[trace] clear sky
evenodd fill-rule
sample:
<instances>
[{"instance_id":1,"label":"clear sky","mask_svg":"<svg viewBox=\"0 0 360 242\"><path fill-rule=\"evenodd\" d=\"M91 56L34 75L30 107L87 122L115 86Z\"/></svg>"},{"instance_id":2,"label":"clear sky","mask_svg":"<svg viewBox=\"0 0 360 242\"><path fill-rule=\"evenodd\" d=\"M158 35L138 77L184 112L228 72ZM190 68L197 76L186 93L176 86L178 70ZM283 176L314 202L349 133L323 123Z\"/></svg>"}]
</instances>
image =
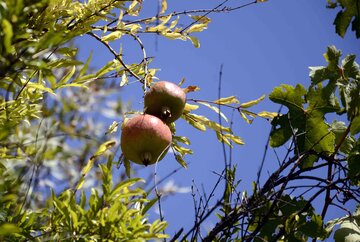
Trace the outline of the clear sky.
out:
<instances>
[{"instance_id":1,"label":"clear sky","mask_svg":"<svg viewBox=\"0 0 360 242\"><path fill-rule=\"evenodd\" d=\"M335 34L335 29L332 24L337 12L325 8L326 1L302 0L271 0L264 3L255 4L229 13L212 14L208 15L212 20L207 30L196 35L202 46L198 49L194 48L191 43L147 35L142 37L148 56L155 57L150 67L162 69L156 75L161 79L178 83L182 78L186 79L185 85L195 85L200 87L201 91L189 94L188 98L215 100L218 96L219 67L223 64L222 87L222 96L236 95L242 103L257 98L264 94L269 94L274 87L284 83L294 85L298 83L308 86L310 82L308 66L326 65L323 55L328 45L334 45L346 55L352 53L360 56L360 40L356 40L354 32L348 32L344 39ZM217 141L215 133L211 131L204 133L190 127L183 121L177 121L177 134L189 137L194 154L185 159L190 164L187 170L183 169L171 177L179 187L190 187L194 182L200 189L203 185L208 194L218 178L212 171L220 173L224 164L223 160L222 145ZM246 145L234 148L231 161L238 166L237 178L242 180L238 189L251 191L251 182L256 180L256 174L262 158L271 125L266 120L258 119L251 125L246 124L240 117L238 113L234 113L234 132L245 140ZM193 199L189 192L168 197L162 203L165 218L170 224L168 231L171 234L182 227L189 228L194 222ZM168 0L168 11L211 8L222 2L217 0L178 1ZM142 53L135 41L128 37L113 43L114 48L119 49L120 42L124 50L124 62L129 63L142 60ZM94 51L93 65L99 66L113 58L97 43L86 38L82 45L84 57L90 50ZM124 101L132 101L134 109L142 110L142 92L140 83L134 83L124 88L121 94ZM161 178L179 166L171 154L158 164L158 177ZM155 15L157 0L144 0L143 12L146 16ZM279 106L265 100L252 110L256 111L277 111ZM266 162L263 174L264 178L278 166L276 161L271 154ZM198 113L207 115L217 121L217 115L202 107ZM140 175L145 177L154 172L154 166L141 169ZM226 6L238 6L247 2L240 0L230 0ZM209 226L216 223L216 218L211 218L205 225ZM229 118L232 114L231 110L222 109ZM343 214L339 211L334 211L333 216Z\"/></svg>"}]
</instances>

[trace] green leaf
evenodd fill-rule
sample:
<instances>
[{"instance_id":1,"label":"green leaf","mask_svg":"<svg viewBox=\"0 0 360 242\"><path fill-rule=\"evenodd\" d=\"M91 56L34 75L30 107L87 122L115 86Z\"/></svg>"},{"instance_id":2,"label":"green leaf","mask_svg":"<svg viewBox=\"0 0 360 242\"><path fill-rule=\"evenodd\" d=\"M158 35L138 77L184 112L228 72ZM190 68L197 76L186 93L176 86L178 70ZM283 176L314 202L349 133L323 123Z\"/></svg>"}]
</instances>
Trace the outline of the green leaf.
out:
<instances>
[{"instance_id":1,"label":"green leaf","mask_svg":"<svg viewBox=\"0 0 360 242\"><path fill-rule=\"evenodd\" d=\"M360 38L360 14L358 8L358 2L355 0L337 0L340 4L334 6L339 6L343 9L338 12L338 13L334 21L335 29L336 29L336 33L342 37L344 37L349 26L351 22L352 24L352 29L355 33L357 38Z\"/></svg>"},{"instance_id":2,"label":"green leaf","mask_svg":"<svg viewBox=\"0 0 360 242\"><path fill-rule=\"evenodd\" d=\"M100 145L98 149L93 156L94 158L103 154L108 150L113 147L116 143L116 141L110 140L111 141L107 141Z\"/></svg>"},{"instance_id":3,"label":"green leaf","mask_svg":"<svg viewBox=\"0 0 360 242\"><path fill-rule=\"evenodd\" d=\"M360 241L360 225L358 220L357 222L357 219L348 217L345 221L341 221L340 228L334 232L334 238L335 242L356 242Z\"/></svg>"},{"instance_id":4,"label":"green leaf","mask_svg":"<svg viewBox=\"0 0 360 242\"><path fill-rule=\"evenodd\" d=\"M183 136L175 136L174 134L173 139L174 141L175 139L175 141L183 143L187 145L190 145L190 141L187 137Z\"/></svg>"},{"instance_id":5,"label":"green leaf","mask_svg":"<svg viewBox=\"0 0 360 242\"><path fill-rule=\"evenodd\" d=\"M159 197L155 197L155 198L146 203L146 204L142 210L142 215L146 215L146 214L149 210L149 209L153 207L154 204L158 201Z\"/></svg>"},{"instance_id":6,"label":"green leaf","mask_svg":"<svg viewBox=\"0 0 360 242\"><path fill-rule=\"evenodd\" d=\"M358 140L351 151L351 152L347 158L348 160L348 164L349 168L348 177L350 179L351 183L355 185L360 186L360 145L360 141Z\"/></svg>"},{"instance_id":7,"label":"green leaf","mask_svg":"<svg viewBox=\"0 0 360 242\"><path fill-rule=\"evenodd\" d=\"M21 232L21 230L17 225L10 223L4 223L0 225L0 235L3 236L12 234Z\"/></svg>"},{"instance_id":8,"label":"green leaf","mask_svg":"<svg viewBox=\"0 0 360 242\"><path fill-rule=\"evenodd\" d=\"M129 188L131 186L135 185L137 183L142 182L144 183L145 181L143 179L139 178L130 178L126 180L117 184L111 192L109 199L116 199L119 194L124 192L122 191L125 190Z\"/></svg>"},{"instance_id":9,"label":"green leaf","mask_svg":"<svg viewBox=\"0 0 360 242\"><path fill-rule=\"evenodd\" d=\"M335 141L335 135L329 131L329 127L325 122L325 114L331 112L335 112L339 110L339 106L333 94L329 91L327 87L323 88L319 84L316 89L314 87L310 87L308 93L301 85L297 85L296 88L287 85L283 85L280 87L276 87L269 97L273 101L284 105L290 110L287 114L274 118L272 122L273 126L270 139L270 145L277 147L282 145L292 137L296 139L296 146L295 151L301 153L310 150L314 150L320 153L324 152L329 154L334 151ZM314 162L318 159L316 156L310 156L304 160L302 166L303 168L312 166ZM303 105L307 103L307 107Z\"/></svg>"},{"instance_id":10,"label":"green leaf","mask_svg":"<svg viewBox=\"0 0 360 242\"><path fill-rule=\"evenodd\" d=\"M360 115L357 116L352 120L350 129L350 133L353 135L355 135L359 133L360 131Z\"/></svg>"},{"instance_id":11,"label":"green leaf","mask_svg":"<svg viewBox=\"0 0 360 242\"><path fill-rule=\"evenodd\" d=\"M131 176L131 170L130 161L128 159L124 158L124 162L125 170L127 177L130 178Z\"/></svg>"},{"instance_id":12,"label":"green leaf","mask_svg":"<svg viewBox=\"0 0 360 242\"><path fill-rule=\"evenodd\" d=\"M2 30L3 36L4 34L3 43L5 48L5 52L8 54L10 54L15 50L13 46L12 47L13 29L11 24L7 19L3 19L1 23Z\"/></svg>"},{"instance_id":13,"label":"green leaf","mask_svg":"<svg viewBox=\"0 0 360 242\"><path fill-rule=\"evenodd\" d=\"M352 149L354 144L354 140L352 137L348 136L343 140L343 136L347 133L346 132L347 127L345 123L341 121L338 121L334 120L330 127L331 132L334 133L335 137L335 144L338 145L341 141L342 143L340 147L340 151L346 154L348 154L350 153Z\"/></svg>"},{"instance_id":14,"label":"green leaf","mask_svg":"<svg viewBox=\"0 0 360 242\"><path fill-rule=\"evenodd\" d=\"M76 66L73 66L71 70L58 82L57 87L59 87L66 84L74 74L76 70Z\"/></svg>"},{"instance_id":15,"label":"green leaf","mask_svg":"<svg viewBox=\"0 0 360 242\"><path fill-rule=\"evenodd\" d=\"M272 120L273 129L271 133L270 140L270 145L273 147L279 147L283 145L291 138L292 134L292 132L288 116L286 115L279 115Z\"/></svg>"},{"instance_id":16,"label":"green leaf","mask_svg":"<svg viewBox=\"0 0 360 242\"><path fill-rule=\"evenodd\" d=\"M28 88L32 88L47 92L52 93L50 94L56 95L52 89L45 86L41 84L29 82L26 87Z\"/></svg>"},{"instance_id":17,"label":"green leaf","mask_svg":"<svg viewBox=\"0 0 360 242\"><path fill-rule=\"evenodd\" d=\"M283 84L279 87L275 87L269 96L269 99L276 103L278 103L284 105L290 109L291 110L300 111L304 110L302 106L305 102L303 97L306 93L306 89L300 84L297 84L295 88L289 85Z\"/></svg>"},{"instance_id":18,"label":"green leaf","mask_svg":"<svg viewBox=\"0 0 360 242\"><path fill-rule=\"evenodd\" d=\"M117 129L119 125L119 123L115 121L113 121L113 122L109 127L105 134L107 134L105 135L111 134L117 131Z\"/></svg>"}]
</instances>

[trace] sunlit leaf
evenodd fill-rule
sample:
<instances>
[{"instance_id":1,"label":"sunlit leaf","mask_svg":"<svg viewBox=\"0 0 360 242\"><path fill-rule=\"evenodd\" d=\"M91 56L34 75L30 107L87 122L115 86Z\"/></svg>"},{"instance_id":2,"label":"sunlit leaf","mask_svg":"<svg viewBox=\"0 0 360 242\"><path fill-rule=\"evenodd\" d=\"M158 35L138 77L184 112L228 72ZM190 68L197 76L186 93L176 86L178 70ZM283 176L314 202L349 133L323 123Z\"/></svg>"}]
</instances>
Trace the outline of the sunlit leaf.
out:
<instances>
[{"instance_id":1,"label":"sunlit leaf","mask_svg":"<svg viewBox=\"0 0 360 242\"><path fill-rule=\"evenodd\" d=\"M125 72L122 74L122 76L120 84L121 87L127 85L128 83L128 78Z\"/></svg>"},{"instance_id":2,"label":"sunlit leaf","mask_svg":"<svg viewBox=\"0 0 360 242\"><path fill-rule=\"evenodd\" d=\"M93 157L95 157L99 156L103 154L108 150L113 147L116 143L116 141L110 140L111 141L107 141L100 145L97 151L94 153Z\"/></svg>"},{"instance_id":3,"label":"sunlit leaf","mask_svg":"<svg viewBox=\"0 0 360 242\"><path fill-rule=\"evenodd\" d=\"M200 32L207 28L207 24L201 23L197 23L199 24L194 24L186 30L187 33Z\"/></svg>"},{"instance_id":4,"label":"sunlit leaf","mask_svg":"<svg viewBox=\"0 0 360 242\"><path fill-rule=\"evenodd\" d=\"M119 39L120 39L123 34L123 31L115 31L111 33L102 37L101 40L105 42L108 41L113 41Z\"/></svg>"},{"instance_id":5,"label":"sunlit leaf","mask_svg":"<svg viewBox=\"0 0 360 242\"><path fill-rule=\"evenodd\" d=\"M250 101L245 103L243 103L239 106L242 108L248 108L253 106L257 104L262 101L265 97L265 95L262 95L261 97L255 100Z\"/></svg>"},{"instance_id":6,"label":"sunlit leaf","mask_svg":"<svg viewBox=\"0 0 360 242\"><path fill-rule=\"evenodd\" d=\"M186 93L198 91L201 89L197 86L189 86L185 88L182 90Z\"/></svg>"},{"instance_id":7,"label":"sunlit leaf","mask_svg":"<svg viewBox=\"0 0 360 242\"><path fill-rule=\"evenodd\" d=\"M3 35L4 33L3 42L5 49L6 53L10 54L11 53L14 51L14 47L12 46L13 30L11 23L6 19L2 19L1 25L2 29L2 30Z\"/></svg>"},{"instance_id":8,"label":"sunlit leaf","mask_svg":"<svg viewBox=\"0 0 360 242\"><path fill-rule=\"evenodd\" d=\"M258 116L263 118L272 119L279 115L277 112L270 112L266 111L262 111L256 114L258 115Z\"/></svg>"},{"instance_id":9,"label":"sunlit leaf","mask_svg":"<svg viewBox=\"0 0 360 242\"><path fill-rule=\"evenodd\" d=\"M202 15L194 15L190 17L195 21L200 23L207 24L211 22L211 19L206 16Z\"/></svg>"},{"instance_id":10,"label":"sunlit leaf","mask_svg":"<svg viewBox=\"0 0 360 242\"><path fill-rule=\"evenodd\" d=\"M186 163L183 159L181 155L175 155L176 160L180 165L186 169L187 168L187 164Z\"/></svg>"},{"instance_id":11,"label":"sunlit leaf","mask_svg":"<svg viewBox=\"0 0 360 242\"><path fill-rule=\"evenodd\" d=\"M74 74L76 70L76 68L74 65L71 70L58 82L57 87L61 86L66 84Z\"/></svg>"},{"instance_id":12,"label":"sunlit leaf","mask_svg":"<svg viewBox=\"0 0 360 242\"><path fill-rule=\"evenodd\" d=\"M208 103L200 101L197 101L197 103L201 104L211 109L218 114L227 122L228 122L228 120L226 116L220 111L218 107L213 106Z\"/></svg>"},{"instance_id":13,"label":"sunlit leaf","mask_svg":"<svg viewBox=\"0 0 360 242\"><path fill-rule=\"evenodd\" d=\"M199 106L197 105L193 105L186 103L184 108L184 112L188 112L187 113L195 110L199 108Z\"/></svg>"},{"instance_id":14,"label":"sunlit leaf","mask_svg":"<svg viewBox=\"0 0 360 242\"><path fill-rule=\"evenodd\" d=\"M188 138L184 136L175 136L177 135L173 136L173 140L175 140L179 142L183 143L187 145L190 145L190 141L189 138Z\"/></svg>"},{"instance_id":15,"label":"sunlit leaf","mask_svg":"<svg viewBox=\"0 0 360 242\"><path fill-rule=\"evenodd\" d=\"M41 84L29 82L26 87L29 88L37 89L43 91L50 93L54 95L55 95L54 91L52 89L45 86Z\"/></svg>"},{"instance_id":16,"label":"sunlit leaf","mask_svg":"<svg viewBox=\"0 0 360 242\"><path fill-rule=\"evenodd\" d=\"M119 125L119 123L115 121L113 121L113 122L109 127L105 134L107 135L112 133L116 132Z\"/></svg>"},{"instance_id":17,"label":"sunlit leaf","mask_svg":"<svg viewBox=\"0 0 360 242\"><path fill-rule=\"evenodd\" d=\"M199 38L197 38L194 36L187 36L189 37L186 37L190 39L192 43L195 48L200 48L200 43L198 39Z\"/></svg>"},{"instance_id":18,"label":"sunlit leaf","mask_svg":"<svg viewBox=\"0 0 360 242\"><path fill-rule=\"evenodd\" d=\"M225 105L230 104L238 104L240 103L238 99L234 96L228 96L230 97L221 98L214 101L215 104Z\"/></svg>"},{"instance_id":19,"label":"sunlit leaf","mask_svg":"<svg viewBox=\"0 0 360 242\"><path fill-rule=\"evenodd\" d=\"M161 0L161 7L160 14L163 14L167 9L167 1L165 0Z\"/></svg>"}]
</instances>

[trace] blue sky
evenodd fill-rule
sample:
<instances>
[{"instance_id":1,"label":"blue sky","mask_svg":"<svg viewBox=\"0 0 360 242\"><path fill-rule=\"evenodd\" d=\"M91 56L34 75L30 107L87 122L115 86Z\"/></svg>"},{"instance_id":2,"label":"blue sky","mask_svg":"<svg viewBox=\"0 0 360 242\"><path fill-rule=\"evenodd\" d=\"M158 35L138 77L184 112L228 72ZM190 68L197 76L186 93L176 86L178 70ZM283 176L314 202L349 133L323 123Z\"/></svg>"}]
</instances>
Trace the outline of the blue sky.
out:
<instances>
[{"instance_id":1,"label":"blue sky","mask_svg":"<svg viewBox=\"0 0 360 242\"><path fill-rule=\"evenodd\" d=\"M353 32L348 32L344 39L335 34L335 29L332 24L337 12L325 8L326 1L302 0L271 0L267 2L256 4L228 13L213 14L209 15L212 20L207 30L196 35L202 46L198 49L194 48L191 43L147 35L140 37L144 43L148 56L155 57L150 67L162 69L156 75L161 79L178 83L182 78L186 79L185 85L195 85L200 87L201 91L189 94L188 98L215 100L218 96L219 67L223 64L222 87L222 96L236 95L242 103L270 93L273 88L283 83L293 85L300 83L306 86L310 83L308 66L326 65L323 55L328 45L334 45L346 55L352 53L360 56L360 41L356 39ZM177 124L177 134L189 137L194 154L187 157L186 161L190 164L187 170L183 169L170 178L181 187L190 187L194 182L200 189L203 185L208 193L218 178L213 172L221 172L224 163L221 143L217 141L215 133L211 131L203 133L190 127L181 119ZM266 120L258 119L251 125L246 124L237 113L234 113L234 132L245 140L246 145L233 149L233 162L238 165L237 178L242 180L239 189L251 191L251 182L255 180L271 125ZM193 199L190 193L169 196L162 202L165 218L170 224L168 231L170 235L181 227L189 228L194 220ZM93 66L99 66L113 58L99 44L85 37L81 45L84 60L91 49L94 52ZM207 9L217 5L222 1L190 0L175 1L168 0L168 11L176 11L188 9ZM111 45L117 50L121 42L124 52L124 61L128 63L141 60L142 54L135 41L129 38L123 38ZM142 110L142 92L140 83L135 83L124 88L121 94L124 101L131 101L134 109ZM158 164L158 177L161 178L179 166L171 154ZM143 12L147 16L156 14L156 0L144 0ZM255 111L277 111L279 106L265 100L253 109ZM266 161L262 177L267 178L267 173L277 168L277 162L271 154ZM198 113L208 115L212 120L217 120L217 115L210 112L205 108L201 108ZM146 176L154 171L154 166L143 168L139 175ZM227 6L238 6L247 2L234 0L228 2ZM206 226L217 223L215 218L210 218ZM332 216L340 216L343 212L335 211ZM231 110L222 109L231 118Z\"/></svg>"}]
</instances>

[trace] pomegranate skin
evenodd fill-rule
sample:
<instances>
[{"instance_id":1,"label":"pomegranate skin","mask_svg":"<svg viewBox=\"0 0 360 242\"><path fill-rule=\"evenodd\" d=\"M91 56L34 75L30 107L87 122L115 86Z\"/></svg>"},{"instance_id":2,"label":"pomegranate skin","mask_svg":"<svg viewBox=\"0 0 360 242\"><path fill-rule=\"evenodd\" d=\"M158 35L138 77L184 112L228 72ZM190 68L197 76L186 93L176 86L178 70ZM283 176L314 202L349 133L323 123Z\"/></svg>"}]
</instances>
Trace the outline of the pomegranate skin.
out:
<instances>
[{"instance_id":1,"label":"pomegranate skin","mask_svg":"<svg viewBox=\"0 0 360 242\"><path fill-rule=\"evenodd\" d=\"M156 117L148 114L142 114L144 115L139 115L132 118L123 124L121 136L121 148L125 158L134 162L135 163L145 165L145 166L153 164L162 159L166 153L172 141L172 134L168 126L163 121Z\"/></svg>"},{"instance_id":2,"label":"pomegranate skin","mask_svg":"<svg viewBox=\"0 0 360 242\"><path fill-rule=\"evenodd\" d=\"M160 81L153 85L145 95L144 99L145 113L153 115L159 118L168 124L175 121L182 115L185 105L186 99L186 95L184 91L180 87L173 83L166 81Z\"/></svg>"}]
</instances>

